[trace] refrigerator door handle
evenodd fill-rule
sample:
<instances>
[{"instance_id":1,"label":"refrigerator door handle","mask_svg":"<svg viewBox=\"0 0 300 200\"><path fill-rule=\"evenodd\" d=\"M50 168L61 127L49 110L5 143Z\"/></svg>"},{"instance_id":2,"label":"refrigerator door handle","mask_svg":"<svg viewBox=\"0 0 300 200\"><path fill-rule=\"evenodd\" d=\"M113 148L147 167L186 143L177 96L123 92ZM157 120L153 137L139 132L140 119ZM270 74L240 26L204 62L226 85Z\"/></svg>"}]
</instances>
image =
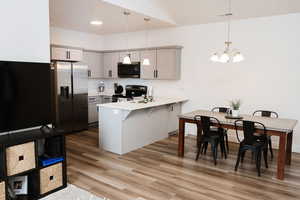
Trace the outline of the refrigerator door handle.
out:
<instances>
[{"instance_id":1,"label":"refrigerator door handle","mask_svg":"<svg viewBox=\"0 0 300 200\"><path fill-rule=\"evenodd\" d=\"M66 88L66 98L69 99L70 93L68 85Z\"/></svg>"},{"instance_id":2,"label":"refrigerator door handle","mask_svg":"<svg viewBox=\"0 0 300 200\"><path fill-rule=\"evenodd\" d=\"M69 99L69 91L70 93L69 88L68 86L62 86L61 85L60 90L61 97L65 97L63 98Z\"/></svg>"}]
</instances>

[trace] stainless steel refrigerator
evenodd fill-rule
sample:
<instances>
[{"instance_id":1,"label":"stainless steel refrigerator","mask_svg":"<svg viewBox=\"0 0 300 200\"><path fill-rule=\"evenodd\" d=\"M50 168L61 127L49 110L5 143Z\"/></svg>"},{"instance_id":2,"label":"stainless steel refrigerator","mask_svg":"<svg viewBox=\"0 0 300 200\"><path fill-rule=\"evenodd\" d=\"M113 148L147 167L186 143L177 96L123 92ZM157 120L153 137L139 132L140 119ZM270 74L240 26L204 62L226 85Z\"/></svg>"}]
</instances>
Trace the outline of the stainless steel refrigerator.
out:
<instances>
[{"instance_id":1,"label":"stainless steel refrigerator","mask_svg":"<svg viewBox=\"0 0 300 200\"><path fill-rule=\"evenodd\" d=\"M55 117L55 126L60 129L67 133L71 133L88 129L88 66L79 63L63 62L54 62L53 65L54 91Z\"/></svg>"}]
</instances>

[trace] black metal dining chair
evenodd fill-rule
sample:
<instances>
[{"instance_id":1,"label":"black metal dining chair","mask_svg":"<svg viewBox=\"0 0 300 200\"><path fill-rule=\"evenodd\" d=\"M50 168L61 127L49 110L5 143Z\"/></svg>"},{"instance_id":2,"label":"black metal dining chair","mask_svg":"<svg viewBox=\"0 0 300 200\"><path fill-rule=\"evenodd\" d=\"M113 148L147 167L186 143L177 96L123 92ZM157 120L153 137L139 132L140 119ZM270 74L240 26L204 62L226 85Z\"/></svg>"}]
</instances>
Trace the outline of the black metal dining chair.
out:
<instances>
[{"instance_id":1,"label":"black metal dining chair","mask_svg":"<svg viewBox=\"0 0 300 200\"><path fill-rule=\"evenodd\" d=\"M230 112L230 108L224 107L216 107L214 108L210 111L215 112L224 113L228 113ZM228 136L227 129L225 129L223 128L225 140L226 147L227 153L229 153L229 149Z\"/></svg>"},{"instance_id":2,"label":"black metal dining chair","mask_svg":"<svg viewBox=\"0 0 300 200\"><path fill-rule=\"evenodd\" d=\"M211 146L211 149L213 156L215 166L217 163L218 145L220 144L222 154L224 153L227 158L226 153L224 139L223 130L219 121L219 120L213 117L203 116L197 115L193 118L197 123L197 145L198 149L196 157L196 162L199 158L200 152L202 148L203 145L206 145L206 149L208 144L212 145ZM213 123L217 124L218 128L216 130L212 130L211 127Z\"/></svg>"},{"instance_id":3,"label":"black metal dining chair","mask_svg":"<svg viewBox=\"0 0 300 200\"><path fill-rule=\"evenodd\" d=\"M267 137L265 125L259 122L248 121L240 120L236 120L234 124L235 124L235 127L237 138L240 143L237 160L236 163L235 167L235 171L237 171L240 162L243 162L246 151L250 150L255 156L256 165L258 176L261 176L261 172L260 170L261 166L261 162L262 152L264 159L266 168L268 168L267 156L268 154L268 139ZM245 138L241 141L239 137L238 132L240 126L242 126L243 133L244 137ZM258 129L257 127L260 127L260 130L263 130L263 133L259 136L255 135Z\"/></svg>"},{"instance_id":4,"label":"black metal dining chair","mask_svg":"<svg viewBox=\"0 0 300 200\"><path fill-rule=\"evenodd\" d=\"M262 110L258 110L254 112L253 115L253 116L257 116L258 115L264 117L270 117L277 118L279 117L278 113L277 113L273 111ZM273 159L273 154L272 141L271 136L268 136L268 140L269 148L271 155L271 159Z\"/></svg>"}]
</instances>

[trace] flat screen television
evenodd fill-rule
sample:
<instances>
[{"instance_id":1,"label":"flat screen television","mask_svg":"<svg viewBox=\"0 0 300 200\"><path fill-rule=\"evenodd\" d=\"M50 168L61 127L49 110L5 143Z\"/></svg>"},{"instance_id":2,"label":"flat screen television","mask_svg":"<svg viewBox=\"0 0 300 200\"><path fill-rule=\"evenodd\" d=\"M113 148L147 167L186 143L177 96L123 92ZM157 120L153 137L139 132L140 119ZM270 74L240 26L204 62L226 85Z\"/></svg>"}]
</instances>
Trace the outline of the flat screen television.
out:
<instances>
[{"instance_id":1,"label":"flat screen television","mask_svg":"<svg viewBox=\"0 0 300 200\"><path fill-rule=\"evenodd\" d=\"M16 62L0 61L0 133L29 128L50 124L52 123L51 79L51 68L49 63L40 63Z\"/></svg>"}]
</instances>

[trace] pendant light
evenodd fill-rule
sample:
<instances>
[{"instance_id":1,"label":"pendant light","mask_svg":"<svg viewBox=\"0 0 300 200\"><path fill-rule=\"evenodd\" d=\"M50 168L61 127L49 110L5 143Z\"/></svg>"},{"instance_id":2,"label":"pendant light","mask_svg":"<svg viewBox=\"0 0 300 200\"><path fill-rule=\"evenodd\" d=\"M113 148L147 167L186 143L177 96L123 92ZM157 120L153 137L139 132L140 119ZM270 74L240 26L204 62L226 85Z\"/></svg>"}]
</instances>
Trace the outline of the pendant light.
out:
<instances>
[{"instance_id":1,"label":"pendant light","mask_svg":"<svg viewBox=\"0 0 300 200\"><path fill-rule=\"evenodd\" d=\"M129 41L128 37L129 39L128 34L129 36L128 19L130 14L131 13L126 11L123 13L126 19L126 32L127 36L126 40L127 46L127 55L123 58L123 62L121 63L126 64L131 64L131 60L129 50L128 39Z\"/></svg>"},{"instance_id":2,"label":"pendant light","mask_svg":"<svg viewBox=\"0 0 300 200\"><path fill-rule=\"evenodd\" d=\"M148 33L149 35L148 31L149 29L148 25L150 21L150 18L144 18L144 20L146 24L146 48L149 47L148 42ZM147 58L144 58L143 63L144 66L149 66L151 64L149 58L145 57Z\"/></svg>"},{"instance_id":3,"label":"pendant light","mask_svg":"<svg viewBox=\"0 0 300 200\"><path fill-rule=\"evenodd\" d=\"M229 47L233 44L232 43L230 40L231 22L231 18L233 14L232 15L231 8L231 0L228 0L228 13L227 13L223 16L226 16L228 19L227 32L227 41L225 41L225 50L221 53L215 52L210 58L211 61L215 62L226 63L230 62L230 61L235 63L240 62L244 60L244 56L241 53L241 52L236 49L232 49Z\"/></svg>"}]
</instances>

